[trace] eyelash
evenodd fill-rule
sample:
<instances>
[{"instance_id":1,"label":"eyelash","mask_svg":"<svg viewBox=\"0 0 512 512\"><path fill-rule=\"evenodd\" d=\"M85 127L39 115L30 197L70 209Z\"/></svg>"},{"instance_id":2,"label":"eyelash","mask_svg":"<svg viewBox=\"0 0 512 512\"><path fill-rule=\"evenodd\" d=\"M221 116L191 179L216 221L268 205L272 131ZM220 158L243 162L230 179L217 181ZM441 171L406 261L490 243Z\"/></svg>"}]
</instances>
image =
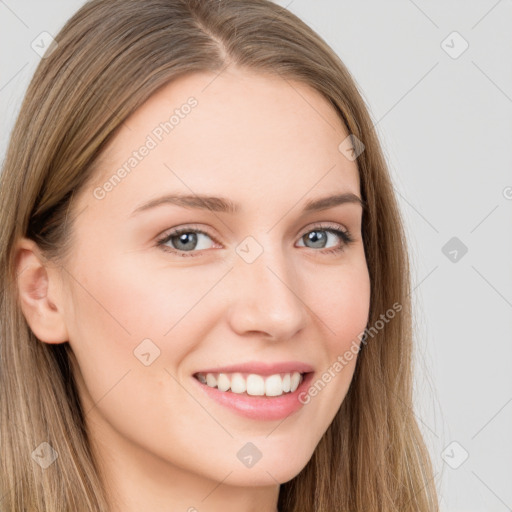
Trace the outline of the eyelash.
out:
<instances>
[{"instance_id":1,"label":"eyelash","mask_svg":"<svg viewBox=\"0 0 512 512\"><path fill-rule=\"evenodd\" d=\"M189 227L185 227L174 230L157 241L157 246L162 248L166 252L174 254L183 257L193 257L200 256L202 251L181 251L165 245L172 238L185 233L193 233L204 234L211 238L214 242L218 243L214 238L205 231ZM330 226L318 225L303 234L300 238L302 238L309 233L315 231L326 231L332 233L341 238L342 242L341 246L333 248L315 251L325 254L337 254L342 252L349 245L354 241L349 231L345 229L341 229Z\"/></svg>"}]
</instances>

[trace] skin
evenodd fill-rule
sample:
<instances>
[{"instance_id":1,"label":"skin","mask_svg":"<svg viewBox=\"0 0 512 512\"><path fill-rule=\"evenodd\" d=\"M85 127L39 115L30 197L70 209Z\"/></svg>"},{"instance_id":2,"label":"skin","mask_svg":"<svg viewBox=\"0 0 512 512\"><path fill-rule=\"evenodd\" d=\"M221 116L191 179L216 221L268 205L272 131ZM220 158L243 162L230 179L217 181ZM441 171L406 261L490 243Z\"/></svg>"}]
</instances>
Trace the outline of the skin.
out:
<instances>
[{"instance_id":1,"label":"skin","mask_svg":"<svg viewBox=\"0 0 512 512\"><path fill-rule=\"evenodd\" d=\"M45 344L69 341L75 356L75 371L92 443L111 494L113 511L276 511L279 485L293 478L303 469L343 401L354 372L356 356L309 403L283 421L248 420L205 396L192 379L193 373L209 367L252 361L304 361L314 366L318 378L354 341L365 328L369 311L370 283L361 234L362 207L351 202L325 210L303 214L306 201L345 191L361 196L357 165L337 149L348 133L333 109L319 93L302 84L271 75L230 68L219 74L199 73L181 77L158 91L126 121L103 155L92 183L75 198L76 220L71 257L62 268L45 262L32 240L18 241L19 288L23 313L35 335ZM104 199L95 199L94 188L103 185L144 142L149 133L193 95L199 103ZM226 197L242 205L238 215L166 205L129 217L136 206L166 193L205 194ZM157 246L156 241L174 228L192 225L203 231L195 257L174 255ZM321 223L348 230L354 240L339 253L327 254L326 249L345 245L340 237L329 232L325 246L312 244L305 236ZM160 349L160 355L147 367L134 356L134 350L147 337ZM236 247L250 235L264 250L250 265L236 253ZM249 441L262 452L262 458L249 469L235 455ZM181 248L177 239L167 247Z\"/></svg>"}]
</instances>

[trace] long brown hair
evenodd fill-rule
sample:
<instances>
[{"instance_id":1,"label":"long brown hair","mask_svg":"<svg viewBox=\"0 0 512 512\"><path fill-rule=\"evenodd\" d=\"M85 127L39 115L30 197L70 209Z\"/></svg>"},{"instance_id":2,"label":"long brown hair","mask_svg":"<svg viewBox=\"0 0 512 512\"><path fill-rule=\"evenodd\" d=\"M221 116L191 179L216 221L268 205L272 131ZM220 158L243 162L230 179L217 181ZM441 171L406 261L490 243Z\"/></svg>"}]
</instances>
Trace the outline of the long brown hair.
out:
<instances>
[{"instance_id":1,"label":"long brown hair","mask_svg":"<svg viewBox=\"0 0 512 512\"><path fill-rule=\"evenodd\" d=\"M293 479L281 485L278 504L280 512L393 512L433 512L439 509L430 458L414 416L412 398L412 327L408 254L401 217L380 145L363 101L350 74L337 55L313 30L289 11L267 0L94 0L85 4L56 36L57 46L41 61L30 84L11 138L0 181L0 319L0 377L1 509L6 512L36 511L107 511L107 495L89 443L71 364L69 343L49 344L40 342L31 331L21 311L16 283L15 241L25 236L35 241L48 262L62 262L72 246L73 218L72 198L91 178L100 154L124 120L157 90L177 76L200 71L220 72L228 65L248 68L302 82L319 91L333 107L348 130L364 144L365 150L357 157L362 197L369 207L363 214L362 233L371 283L369 326L374 326L393 303L401 305L401 311L366 342L358 357L351 386L338 412L304 469ZM43 470L29 455L44 441L58 453L58 462Z\"/></svg>"}]
</instances>

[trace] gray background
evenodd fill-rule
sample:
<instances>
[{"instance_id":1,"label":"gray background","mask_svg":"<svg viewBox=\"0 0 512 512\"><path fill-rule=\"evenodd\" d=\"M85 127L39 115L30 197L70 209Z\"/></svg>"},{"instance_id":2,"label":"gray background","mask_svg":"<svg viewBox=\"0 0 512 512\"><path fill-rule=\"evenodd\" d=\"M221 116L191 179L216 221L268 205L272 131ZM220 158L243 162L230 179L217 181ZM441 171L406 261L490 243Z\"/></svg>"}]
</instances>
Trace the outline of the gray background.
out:
<instances>
[{"instance_id":1,"label":"gray background","mask_svg":"<svg viewBox=\"0 0 512 512\"><path fill-rule=\"evenodd\" d=\"M277 2L289 8L322 36L341 57L357 81L378 130L389 165L406 224L412 260L416 333L416 414L432 456L443 511L503 512L512 508L512 345L510 336L512 324L512 216L512 36L512 5L510 1L434 2L405 0L348 2L301 0ZM0 1L0 16L4 22L0 37L0 116L2 125L0 151L4 156L10 131L28 82L40 58L30 45L43 30L55 35L70 15L82 5L83 1Z\"/></svg>"}]
</instances>

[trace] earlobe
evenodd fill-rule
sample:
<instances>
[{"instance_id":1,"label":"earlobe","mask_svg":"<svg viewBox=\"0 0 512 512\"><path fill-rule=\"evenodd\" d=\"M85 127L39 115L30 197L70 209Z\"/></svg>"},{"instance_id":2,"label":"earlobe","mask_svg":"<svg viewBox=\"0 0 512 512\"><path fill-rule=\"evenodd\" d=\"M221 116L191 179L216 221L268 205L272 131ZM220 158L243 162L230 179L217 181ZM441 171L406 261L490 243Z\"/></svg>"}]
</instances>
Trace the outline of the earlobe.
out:
<instances>
[{"instance_id":1,"label":"earlobe","mask_svg":"<svg viewBox=\"0 0 512 512\"><path fill-rule=\"evenodd\" d=\"M30 239L22 238L16 243L16 267L17 285L21 308L27 322L36 337L42 342L54 344L68 341L68 335L63 314L61 298L58 293L60 289L59 277L55 269L48 266L36 243Z\"/></svg>"}]
</instances>

